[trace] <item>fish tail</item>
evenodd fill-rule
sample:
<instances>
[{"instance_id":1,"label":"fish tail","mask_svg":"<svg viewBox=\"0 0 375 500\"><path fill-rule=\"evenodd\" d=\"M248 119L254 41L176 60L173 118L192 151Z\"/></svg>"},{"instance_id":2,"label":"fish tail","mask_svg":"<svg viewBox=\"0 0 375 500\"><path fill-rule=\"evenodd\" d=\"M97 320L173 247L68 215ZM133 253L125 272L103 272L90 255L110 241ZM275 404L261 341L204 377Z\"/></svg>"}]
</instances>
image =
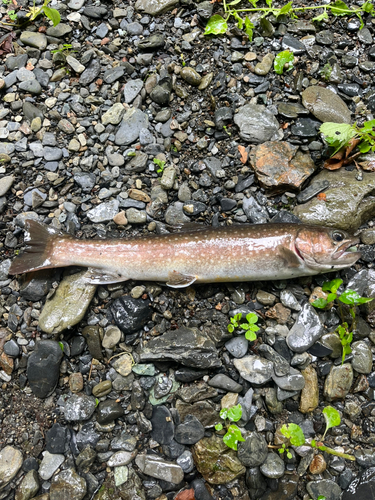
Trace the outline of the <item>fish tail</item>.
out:
<instances>
[{"instance_id":1,"label":"fish tail","mask_svg":"<svg viewBox=\"0 0 375 500\"><path fill-rule=\"evenodd\" d=\"M10 275L20 274L36 270L63 266L63 263L59 264L54 257L54 246L57 239L61 241L61 238L69 238L69 236L62 233L58 230L50 226L45 225L33 219L25 220L25 234L24 239L26 246L23 252L15 258L10 267L9 272Z\"/></svg>"}]
</instances>

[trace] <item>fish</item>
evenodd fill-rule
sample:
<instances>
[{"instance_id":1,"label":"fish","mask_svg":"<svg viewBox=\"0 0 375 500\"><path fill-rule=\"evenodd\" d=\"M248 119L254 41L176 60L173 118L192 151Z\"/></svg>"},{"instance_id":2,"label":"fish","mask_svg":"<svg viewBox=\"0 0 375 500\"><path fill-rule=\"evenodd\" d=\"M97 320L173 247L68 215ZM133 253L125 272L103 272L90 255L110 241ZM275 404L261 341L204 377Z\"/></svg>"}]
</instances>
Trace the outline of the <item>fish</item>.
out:
<instances>
[{"instance_id":1,"label":"fish","mask_svg":"<svg viewBox=\"0 0 375 500\"><path fill-rule=\"evenodd\" d=\"M9 274L14 275L42 269L76 266L86 267L85 281L94 284L108 284L131 280L138 280L164 282L172 288L186 287L194 283L233 282L271 280L281 280L335 271L351 266L361 257L361 253L351 248L359 243L359 239L341 230L324 227L301 224L245 224L222 227L211 227L199 225L173 233L149 235L126 239L107 239L81 240L35 220L30 219L25 221L24 241L26 246L22 254L16 256L10 267Z\"/></svg>"}]
</instances>

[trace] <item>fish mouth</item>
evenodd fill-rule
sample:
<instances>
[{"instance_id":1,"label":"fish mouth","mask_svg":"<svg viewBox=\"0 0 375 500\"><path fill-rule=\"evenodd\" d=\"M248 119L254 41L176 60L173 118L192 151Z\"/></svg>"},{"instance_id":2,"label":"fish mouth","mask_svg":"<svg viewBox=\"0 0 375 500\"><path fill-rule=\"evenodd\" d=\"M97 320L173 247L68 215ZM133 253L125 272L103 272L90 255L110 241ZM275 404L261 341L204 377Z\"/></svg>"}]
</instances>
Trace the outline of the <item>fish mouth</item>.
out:
<instances>
[{"instance_id":1,"label":"fish mouth","mask_svg":"<svg viewBox=\"0 0 375 500\"><path fill-rule=\"evenodd\" d=\"M350 261L353 265L362 255L355 247L359 244L360 240L357 238L352 238L349 240L344 240L337 248L331 257L335 260L340 260L340 262L344 262L349 263Z\"/></svg>"}]
</instances>

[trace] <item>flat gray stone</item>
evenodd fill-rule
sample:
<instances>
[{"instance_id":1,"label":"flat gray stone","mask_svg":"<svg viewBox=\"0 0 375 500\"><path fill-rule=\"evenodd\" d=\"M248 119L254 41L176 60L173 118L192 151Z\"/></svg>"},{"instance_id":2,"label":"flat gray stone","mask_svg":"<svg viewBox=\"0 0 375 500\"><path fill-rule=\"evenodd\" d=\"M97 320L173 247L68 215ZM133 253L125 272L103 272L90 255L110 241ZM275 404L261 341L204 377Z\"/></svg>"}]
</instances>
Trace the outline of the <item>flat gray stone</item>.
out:
<instances>
[{"instance_id":1,"label":"flat gray stone","mask_svg":"<svg viewBox=\"0 0 375 500\"><path fill-rule=\"evenodd\" d=\"M131 144L137 140L139 136L141 129L148 128L148 116L140 110L136 108L130 108L123 117L122 121L118 130L115 137L115 143L118 145L127 145Z\"/></svg>"},{"instance_id":2,"label":"flat gray stone","mask_svg":"<svg viewBox=\"0 0 375 500\"><path fill-rule=\"evenodd\" d=\"M263 143L267 141L277 141L283 139L283 133L278 122L273 114L263 105L251 104L247 104L239 109L238 113L235 114L234 119L235 124L239 127L239 134L242 139L253 144Z\"/></svg>"},{"instance_id":3,"label":"flat gray stone","mask_svg":"<svg viewBox=\"0 0 375 500\"><path fill-rule=\"evenodd\" d=\"M272 378L273 372L273 363L259 356L246 356L239 359L235 359L233 363L235 367L240 373L241 377L253 384L259 385L263 385L268 382Z\"/></svg>"}]
</instances>

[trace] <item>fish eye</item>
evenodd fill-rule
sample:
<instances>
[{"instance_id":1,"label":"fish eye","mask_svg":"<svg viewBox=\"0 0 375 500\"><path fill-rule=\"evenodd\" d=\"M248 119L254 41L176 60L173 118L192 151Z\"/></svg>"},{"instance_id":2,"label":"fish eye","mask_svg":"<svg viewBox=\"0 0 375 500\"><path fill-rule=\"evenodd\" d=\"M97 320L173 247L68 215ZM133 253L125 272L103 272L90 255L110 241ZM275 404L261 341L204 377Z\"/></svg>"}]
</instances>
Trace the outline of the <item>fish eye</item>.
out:
<instances>
[{"instance_id":1,"label":"fish eye","mask_svg":"<svg viewBox=\"0 0 375 500\"><path fill-rule=\"evenodd\" d=\"M332 233L332 239L337 242L340 242L344 240L345 239L345 235L342 232L336 231Z\"/></svg>"}]
</instances>

